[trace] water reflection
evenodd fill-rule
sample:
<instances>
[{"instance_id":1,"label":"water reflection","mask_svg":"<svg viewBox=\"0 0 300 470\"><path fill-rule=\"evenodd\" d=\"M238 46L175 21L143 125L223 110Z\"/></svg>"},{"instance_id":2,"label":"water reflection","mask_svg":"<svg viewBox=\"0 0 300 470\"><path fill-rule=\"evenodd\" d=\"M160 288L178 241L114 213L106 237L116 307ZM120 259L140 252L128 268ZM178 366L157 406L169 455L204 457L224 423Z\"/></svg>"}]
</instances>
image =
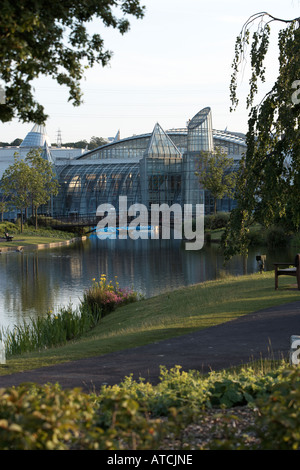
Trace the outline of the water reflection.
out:
<instances>
[{"instance_id":1,"label":"water reflection","mask_svg":"<svg viewBox=\"0 0 300 470\"><path fill-rule=\"evenodd\" d=\"M93 278L99 279L103 272L110 280L117 276L121 287L131 287L148 297L179 287L218 278L225 272L240 275L257 271L257 263L255 258L256 254L266 254L264 250L258 248L251 250L247 259L235 256L224 269L224 259L217 246L213 244L205 246L200 252L186 251L184 243L180 240L131 240L99 240L95 234L85 242L81 242L76 245L49 250L16 252L0 255L0 325L5 327L14 325L35 316L45 314L50 309L54 311L70 302L77 306L85 288L89 287ZM273 262L279 261L294 260L295 250L280 250L280 256L267 252L266 269L273 269Z\"/></svg>"}]
</instances>

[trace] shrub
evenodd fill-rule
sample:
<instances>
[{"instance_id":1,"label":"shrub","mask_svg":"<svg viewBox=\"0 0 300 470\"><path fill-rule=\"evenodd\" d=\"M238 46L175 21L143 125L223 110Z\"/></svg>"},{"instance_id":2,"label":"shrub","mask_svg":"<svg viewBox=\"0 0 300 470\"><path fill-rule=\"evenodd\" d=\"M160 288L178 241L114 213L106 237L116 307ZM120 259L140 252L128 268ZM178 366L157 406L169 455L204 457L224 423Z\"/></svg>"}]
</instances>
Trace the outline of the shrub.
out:
<instances>
[{"instance_id":1,"label":"shrub","mask_svg":"<svg viewBox=\"0 0 300 470\"><path fill-rule=\"evenodd\" d=\"M288 245L289 239L289 238L286 232L283 228L279 227L270 227L266 232L266 241L268 248L273 249L279 247L283 247Z\"/></svg>"},{"instance_id":2,"label":"shrub","mask_svg":"<svg viewBox=\"0 0 300 470\"><path fill-rule=\"evenodd\" d=\"M215 215L206 215L204 221L204 225L206 229L214 230L218 229L225 228L228 223L230 217L230 213L228 212L220 212Z\"/></svg>"},{"instance_id":3,"label":"shrub","mask_svg":"<svg viewBox=\"0 0 300 470\"><path fill-rule=\"evenodd\" d=\"M0 389L0 450L108 450L125 449L140 450L157 448L157 443L168 428L161 420L151 419L138 403L124 391L108 391L102 400L84 393L78 389L68 390L61 390L58 385L24 385L17 388L5 389Z\"/></svg>"},{"instance_id":4,"label":"shrub","mask_svg":"<svg viewBox=\"0 0 300 470\"><path fill-rule=\"evenodd\" d=\"M206 376L202 376L198 372L192 371L186 372L181 370L181 366L176 366L168 371L165 367L161 367L160 382L154 387L148 383L139 383L132 380L132 377L127 377L121 384L111 387L115 390L126 390L134 399L147 405L148 410L155 416L168 416L170 408L185 408L197 412L206 408L213 408L243 406L254 403L259 397L270 394L273 386L278 380L281 368L277 370L266 373L254 371L253 368L243 369L238 373L225 371L219 372L212 372Z\"/></svg>"},{"instance_id":5,"label":"shrub","mask_svg":"<svg viewBox=\"0 0 300 470\"><path fill-rule=\"evenodd\" d=\"M139 295L132 290L120 288L117 279L113 285L112 281L107 282L106 276L102 274L99 282L94 279L91 287L84 292L82 306L87 307L90 311L103 316L109 313L119 306L121 306L139 300Z\"/></svg>"},{"instance_id":6,"label":"shrub","mask_svg":"<svg viewBox=\"0 0 300 470\"><path fill-rule=\"evenodd\" d=\"M266 241L265 242L265 238L262 232L257 230L250 230L247 234L247 239L249 243L249 246L258 246L265 245Z\"/></svg>"},{"instance_id":7,"label":"shrub","mask_svg":"<svg viewBox=\"0 0 300 470\"><path fill-rule=\"evenodd\" d=\"M300 450L300 372L299 368L289 368L283 371L278 382L273 388L272 393L266 398L262 398L258 401L259 411L259 415L257 419L257 433L261 440L261 449L284 450Z\"/></svg>"},{"instance_id":8,"label":"shrub","mask_svg":"<svg viewBox=\"0 0 300 470\"><path fill-rule=\"evenodd\" d=\"M19 233L19 229L17 225L13 223L9 222L2 222L4 223L0 223L0 236L4 237L4 236L7 231L10 235L11 234Z\"/></svg>"},{"instance_id":9,"label":"shrub","mask_svg":"<svg viewBox=\"0 0 300 470\"><path fill-rule=\"evenodd\" d=\"M206 408L232 408L232 413L223 419L217 417L217 426L222 438L210 444L211 448L242 449L251 446L266 449L298 449L300 445L300 372L283 364L275 370L267 372L244 367L240 372L213 372L204 376L194 371L184 372L178 365L172 369L161 368L160 382L155 386L141 379L137 382L130 376L118 385L102 387L98 394L86 394L77 389L62 391L58 385L48 385L42 386L26 384L16 388L0 390L0 449L5 450L29 449L28 450L58 449L83 450L129 450L160 449L165 437L175 440L182 436L187 425L198 420L200 424ZM245 434L235 434L233 425L227 425L239 419L235 416L234 407L247 404L260 407L255 428L245 428ZM245 442L246 435L251 439ZM259 438L252 441L254 435Z\"/></svg>"}]
</instances>

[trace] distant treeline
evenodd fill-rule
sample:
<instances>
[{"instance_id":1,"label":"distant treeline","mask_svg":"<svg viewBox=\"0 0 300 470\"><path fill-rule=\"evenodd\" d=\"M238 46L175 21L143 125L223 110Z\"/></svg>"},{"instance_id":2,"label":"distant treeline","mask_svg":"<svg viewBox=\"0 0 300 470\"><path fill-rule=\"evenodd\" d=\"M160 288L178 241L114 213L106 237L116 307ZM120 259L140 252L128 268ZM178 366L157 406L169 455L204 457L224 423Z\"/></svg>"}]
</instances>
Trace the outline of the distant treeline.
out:
<instances>
[{"instance_id":1,"label":"distant treeline","mask_svg":"<svg viewBox=\"0 0 300 470\"><path fill-rule=\"evenodd\" d=\"M78 142L73 142L61 143L62 147L82 148L85 149L86 147L90 150L106 144L109 143L107 139L100 137L98 137L92 136L89 143L87 140L76 141ZM17 138L15 140L10 143L6 142L0 142L0 147L17 146L18 146L22 143L23 139ZM57 146L57 143L53 143L52 146Z\"/></svg>"}]
</instances>

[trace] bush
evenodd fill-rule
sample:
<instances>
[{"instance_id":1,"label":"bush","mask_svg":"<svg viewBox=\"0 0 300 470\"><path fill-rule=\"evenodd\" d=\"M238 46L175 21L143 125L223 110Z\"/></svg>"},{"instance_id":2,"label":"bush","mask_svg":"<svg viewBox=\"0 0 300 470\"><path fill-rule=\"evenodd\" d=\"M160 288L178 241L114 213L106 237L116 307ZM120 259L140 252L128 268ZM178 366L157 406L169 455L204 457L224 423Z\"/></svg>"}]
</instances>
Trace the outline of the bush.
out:
<instances>
[{"instance_id":1,"label":"bush","mask_svg":"<svg viewBox=\"0 0 300 470\"><path fill-rule=\"evenodd\" d=\"M78 389L62 391L58 385L48 385L42 386L26 384L16 388L0 390L0 449L5 450L44 450L68 450L114 450L118 449L127 450L161 449L165 438L178 444L189 424L196 422L201 426L201 421L205 416L205 410L209 408L232 408L232 413L223 419L216 414L218 430L221 434L221 439L212 441L209 448L230 449L257 448L266 449L298 449L300 445L300 370L288 368L284 364L272 371L266 372L245 367L239 372L213 372L204 376L195 371L185 372L178 366L170 370L161 367L160 382L155 386L141 379L137 382L130 376L118 385L102 387L98 394L85 394ZM260 407L255 428L245 428L245 434L235 434L234 424L229 424L239 419L235 416L234 407L248 405ZM250 439L245 441L246 434ZM250 436L255 436L254 442Z\"/></svg>"},{"instance_id":2,"label":"bush","mask_svg":"<svg viewBox=\"0 0 300 470\"><path fill-rule=\"evenodd\" d=\"M181 366L176 366L168 371L165 367L161 367L160 380L159 384L154 387L150 384L139 383L132 380L132 377L128 377L120 384L111 388L115 390L125 390L136 400L143 403L154 416L168 416L170 408L185 408L197 412L206 408L213 408L243 406L255 403L255 400L262 396L270 394L273 386L277 383L281 368L275 371L271 371L267 373L257 372L251 368L243 369L238 373L225 371L219 372L212 372L208 375L204 376L194 371L185 372L181 370Z\"/></svg>"},{"instance_id":3,"label":"bush","mask_svg":"<svg viewBox=\"0 0 300 470\"><path fill-rule=\"evenodd\" d=\"M260 246L265 245L266 241L265 242L265 238L262 232L258 230L250 230L247 234L247 239L250 247L251 246Z\"/></svg>"},{"instance_id":4,"label":"bush","mask_svg":"<svg viewBox=\"0 0 300 470\"><path fill-rule=\"evenodd\" d=\"M116 393L110 390L100 402L95 396L84 394L78 389L62 391L59 386L48 385L42 386L24 385L15 389L0 389L0 444L1 450L82 450L153 449L162 436L163 428L168 429L158 420L150 419L138 403L124 392Z\"/></svg>"},{"instance_id":5,"label":"bush","mask_svg":"<svg viewBox=\"0 0 300 470\"><path fill-rule=\"evenodd\" d=\"M119 306L125 305L129 303L137 301L139 299L139 295L134 291L127 289L123 289L119 287L119 284L116 280L114 285L112 281L107 282L105 274L103 274L99 282L94 279L91 287L84 292L82 306L88 308L90 311L103 316L109 313Z\"/></svg>"},{"instance_id":6,"label":"bush","mask_svg":"<svg viewBox=\"0 0 300 470\"><path fill-rule=\"evenodd\" d=\"M206 215L204 221L204 225L205 229L215 230L218 229L225 228L228 223L230 217L230 213L228 212L220 212L215 215Z\"/></svg>"},{"instance_id":7,"label":"bush","mask_svg":"<svg viewBox=\"0 0 300 470\"><path fill-rule=\"evenodd\" d=\"M270 227L266 232L266 241L268 248L273 249L279 247L283 247L287 246L289 242L289 238L286 232L283 228L279 227Z\"/></svg>"},{"instance_id":8,"label":"bush","mask_svg":"<svg viewBox=\"0 0 300 470\"><path fill-rule=\"evenodd\" d=\"M257 419L257 433L261 440L261 449L284 450L300 450L300 372L299 368L291 368L283 371L278 382L273 388L272 392L268 398L258 400L259 412L259 416Z\"/></svg>"},{"instance_id":9,"label":"bush","mask_svg":"<svg viewBox=\"0 0 300 470\"><path fill-rule=\"evenodd\" d=\"M0 225L0 236L4 237L4 236L7 231L10 235L11 234L19 233L19 229L17 225L13 223L9 222L1 222Z\"/></svg>"}]
</instances>

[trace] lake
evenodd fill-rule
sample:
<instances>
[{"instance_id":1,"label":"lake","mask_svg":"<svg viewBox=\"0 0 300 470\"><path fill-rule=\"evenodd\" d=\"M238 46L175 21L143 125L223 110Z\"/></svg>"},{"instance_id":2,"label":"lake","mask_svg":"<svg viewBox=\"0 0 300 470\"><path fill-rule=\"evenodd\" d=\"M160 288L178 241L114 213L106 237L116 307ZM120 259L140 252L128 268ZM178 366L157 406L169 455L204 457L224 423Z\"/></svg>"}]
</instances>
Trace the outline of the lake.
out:
<instances>
[{"instance_id":1,"label":"lake","mask_svg":"<svg viewBox=\"0 0 300 470\"><path fill-rule=\"evenodd\" d=\"M49 310L55 311L71 302L75 308L82 297L84 290L90 286L93 278L99 279L102 274L106 274L108 280L114 280L116 275L121 287L130 287L148 297L156 295L179 287L219 278L225 273L240 275L257 272L256 254L267 254L266 269L273 269L273 261L294 260L296 249L280 250L280 257L259 248L251 249L247 260L237 255L224 268L224 257L215 244L207 245L200 251L186 251L184 242L180 240L131 239L99 240L96 235L91 235L88 240L78 242L71 246L52 249L4 253L0 255L0 327L10 328L39 315L44 315Z\"/></svg>"}]
</instances>

